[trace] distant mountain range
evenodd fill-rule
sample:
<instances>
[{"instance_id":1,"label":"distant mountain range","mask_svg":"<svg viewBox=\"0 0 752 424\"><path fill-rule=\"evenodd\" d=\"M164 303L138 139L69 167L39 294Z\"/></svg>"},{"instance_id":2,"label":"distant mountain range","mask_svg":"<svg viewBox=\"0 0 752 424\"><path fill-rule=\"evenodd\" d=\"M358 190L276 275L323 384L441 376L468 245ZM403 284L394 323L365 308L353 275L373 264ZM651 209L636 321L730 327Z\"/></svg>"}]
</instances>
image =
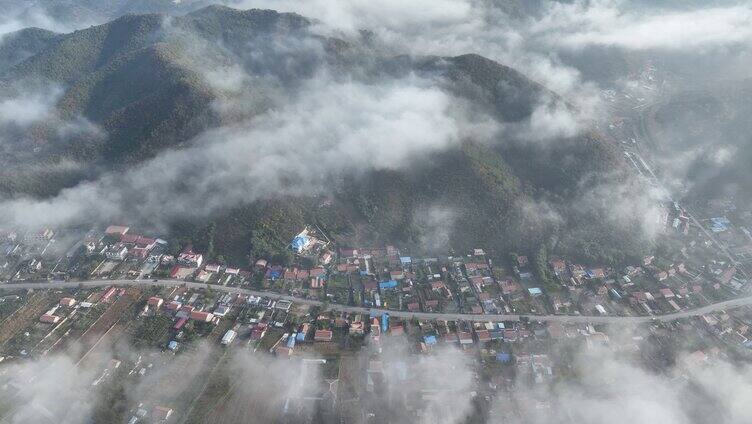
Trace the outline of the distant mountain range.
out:
<instances>
[{"instance_id":1,"label":"distant mountain range","mask_svg":"<svg viewBox=\"0 0 752 424\"><path fill-rule=\"evenodd\" d=\"M190 58L203 57L210 63L236 60L261 82L271 71L289 92L324 66L338 78L357 78L365 81L412 75L428 77L441 88L508 125L528 121L542 99L564 100L515 70L475 54L455 57L412 57L390 53L366 31L356 39L320 35L313 21L299 15L263 10L240 11L220 6L210 6L175 18L159 14L127 15L103 24L63 35L32 28L9 34L0 45L0 92L12 93L29 81L52 81L64 88L54 106L61 122L83 118L106 133L84 133L64 139L50 122L38 123L16 138L0 169L0 192L8 196L28 195L43 198L112 170L123 169L150 159L169 149L180 149L206 130L234 120L212 106L224 95L202 77ZM590 130L579 135L543 143L527 142L522 136L491 144L468 138L460 146L418 161L412 170L373 171L336 188L324 208L320 197L298 196L258 201L226 210L204 221L175 219L173 228L175 239L191 238L199 245L238 263L252 250L258 255L271 255L283 248L291 235L306 223L317 222L344 242L394 242L418 247L432 229L420 220L422 211L438 202L457 212L449 245L461 249L478 245L492 250L534 252L545 242L595 260L617 260L640 251L626 230L618 232L579 210L573 202L585 188L584 181L623 180L626 170L621 153ZM324 54L309 56L270 41L281 37L285 40L316 40ZM543 202L557 211L561 220L541 223L529 207ZM267 111L263 102L243 118ZM201 55L186 52L201 44ZM58 166L72 161L76 166Z\"/></svg>"}]
</instances>

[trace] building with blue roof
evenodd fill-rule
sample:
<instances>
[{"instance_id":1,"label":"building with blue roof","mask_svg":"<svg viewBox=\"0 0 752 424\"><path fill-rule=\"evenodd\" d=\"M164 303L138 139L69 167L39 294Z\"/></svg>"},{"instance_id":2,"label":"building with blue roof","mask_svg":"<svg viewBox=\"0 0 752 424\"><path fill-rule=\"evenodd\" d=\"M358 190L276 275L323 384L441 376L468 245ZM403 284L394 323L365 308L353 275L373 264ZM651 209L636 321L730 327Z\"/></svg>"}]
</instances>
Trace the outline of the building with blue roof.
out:
<instances>
[{"instance_id":1,"label":"building with blue roof","mask_svg":"<svg viewBox=\"0 0 752 424\"><path fill-rule=\"evenodd\" d=\"M729 219L725 217L715 217L711 219L711 230L716 233L724 232L727 231L731 223Z\"/></svg>"},{"instance_id":2,"label":"building with blue roof","mask_svg":"<svg viewBox=\"0 0 752 424\"><path fill-rule=\"evenodd\" d=\"M437 339L435 335L427 335L423 337L425 343L430 346L431 345L433 345L437 344Z\"/></svg>"},{"instance_id":3,"label":"building with blue roof","mask_svg":"<svg viewBox=\"0 0 752 424\"><path fill-rule=\"evenodd\" d=\"M382 332L386 333L388 331L389 325L389 315L388 313L384 313L381 317L382 328Z\"/></svg>"},{"instance_id":4,"label":"building with blue roof","mask_svg":"<svg viewBox=\"0 0 752 424\"><path fill-rule=\"evenodd\" d=\"M496 356L497 361L500 362L505 363L509 363L511 360L512 359L510 354L509 353L505 353L501 352L503 353L498 353Z\"/></svg>"},{"instance_id":5,"label":"building with blue roof","mask_svg":"<svg viewBox=\"0 0 752 424\"><path fill-rule=\"evenodd\" d=\"M396 280L387 280L389 281L384 281L379 283L379 287L383 290L388 289L393 289L397 287L398 283Z\"/></svg>"},{"instance_id":6,"label":"building with blue roof","mask_svg":"<svg viewBox=\"0 0 752 424\"><path fill-rule=\"evenodd\" d=\"M295 252L300 253L307 249L309 247L311 240L307 235L302 234L297 236L293 239L291 243L291 247Z\"/></svg>"}]
</instances>

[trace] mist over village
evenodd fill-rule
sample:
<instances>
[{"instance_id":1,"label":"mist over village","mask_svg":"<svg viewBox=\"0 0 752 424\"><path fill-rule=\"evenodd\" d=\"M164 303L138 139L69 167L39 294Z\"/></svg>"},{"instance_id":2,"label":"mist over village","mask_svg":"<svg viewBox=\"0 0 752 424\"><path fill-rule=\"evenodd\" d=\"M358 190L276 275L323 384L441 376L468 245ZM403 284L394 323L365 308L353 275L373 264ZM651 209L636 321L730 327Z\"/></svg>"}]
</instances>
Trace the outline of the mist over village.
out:
<instances>
[{"instance_id":1,"label":"mist over village","mask_svg":"<svg viewBox=\"0 0 752 424\"><path fill-rule=\"evenodd\" d=\"M40 423L171 424L215 423L628 424L738 424L752 422L752 115L752 5L745 1L505 0L0 0L0 321L0 424Z\"/></svg>"}]
</instances>

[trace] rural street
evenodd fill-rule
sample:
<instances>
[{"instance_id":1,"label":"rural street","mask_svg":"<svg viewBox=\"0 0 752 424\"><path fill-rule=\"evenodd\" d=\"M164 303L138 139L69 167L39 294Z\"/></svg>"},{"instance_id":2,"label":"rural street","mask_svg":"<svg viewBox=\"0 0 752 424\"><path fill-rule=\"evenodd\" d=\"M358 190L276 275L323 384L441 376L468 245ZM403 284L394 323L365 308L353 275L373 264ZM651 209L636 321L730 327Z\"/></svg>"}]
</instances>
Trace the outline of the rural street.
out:
<instances>
[{"instance_id":1,"label":"rural street","mask_svg":"<svg viewBox=\"0 0 752 424\"><path fill-rule=\"evenodd\" d=\"M663 321L670 321L748 305L752 305L752 296L746 296L716 303L693 309L670 314L649 316L593 316L571 315L508 315L486 314L434 313L401 311L352 306L330 303L326 303L327 308L335 311L352 313L377 314L388 313L394 317L409 319L413 318L431 320L446 320L451 321L458 320L484 322L493 321L519 321L521 317L528 317L531 321L548 322L611 324L636 324L649 322L654 320ZM66 289L82 287L100 287L112 285L121 286L171 286L184 285L191 288L204 288L211 287L212 290L256 296L261 296L277 300L287 300L302 304L314 306L324 306L325 302L317 300L301 298L273 292L253 290L236 287L214 285L180 280L160 279L155 281L151 280L97 280L78 282L49 281L0 284L0 290L35 289Z\"/></svg>"}]
</instances>

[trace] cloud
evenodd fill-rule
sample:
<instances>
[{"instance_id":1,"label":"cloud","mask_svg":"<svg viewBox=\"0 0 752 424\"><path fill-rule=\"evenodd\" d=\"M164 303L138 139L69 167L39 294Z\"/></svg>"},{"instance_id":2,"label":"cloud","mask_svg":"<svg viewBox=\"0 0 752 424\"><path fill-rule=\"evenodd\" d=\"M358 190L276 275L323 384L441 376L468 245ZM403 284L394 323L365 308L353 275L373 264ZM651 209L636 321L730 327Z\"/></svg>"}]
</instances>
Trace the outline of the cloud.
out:
<instances>
[{"instance_id":1,"label":"cloud","mask_svg":"<svg viewBox=\"0 0 752 424\"><path fill-rule=\"evenodd\" d=\"M0 135L11 129L24 129L34 124L42 122L56 116L55 105L64 92L61 86L53 83L40 83L32 81L23 81L6 90L7 94L0 98Z\"/></svg>"},{"instance_id":2,"label":"cloud","mask_svg":"<svg viewBox=\"0 0 752 424\"><path fill-rule=\"evenodd\" d=\"M454 208L439 203L435 203L416 210L413 216L413 221L421 230L420 238L419 242L422 249L427 252L439 253L446 250L451 244L451 235L454 230L454 226L459 214Z\"/></svg>"},{"instance_id":3,"label":"cloud","mask_svg":"<svg viewBox=\"0 0 752 424\"><path fill-rule=\"evenodd\" d=\"M574 137L580 133L585 128L585 124L580 116L563 102L549 99L548 101L542 100L535 108L529 118L529 120L523 128L519 137L524 140L539 141Z\"/></svg>"},{"instance_id":4,"label":"cloud","mask_svg":"<svg viewBox=\"0 0 752 424\"><path fill-rule=\"evenodd\" d=\"M70 17L55 17L51 15L49 9L45 6L28 2L6 1L0 3L4 11L0 20L0 43L4 35L26 28L33 27L40 28L55 32L63 33L101 22L99 20L93 20L91 16L79 16L77 20L75 15Z\"/></svg>"},{"instance_id":5,"label":"cloud","mask_svg":"<svg viewBox=\"0 0 752 424\"><path fill-rule=\"evenodd\" d=\"M85 422L94 409L95 396L89 392L91 382L97 377L95 368L76 367L75 361L65 355L58 355L43 361L34 361L16 362L5 368L0 376L0 387L6 397L13 398L11 423L40 422L61 422L70 423Z\"/></svg>"},{"instance_id":6,"label":"cloud","mask_svg":"<svg viewBox=\"0 0 752 424\"><path fill-rule=\"evenodd\" d=\"M126 172L106 174L96 181L82 183L47 200L23 198L6 201L3 209L11 213L9 220L21 224L46 223L52 225L72 221L127 215L145 222L155 222L175 216L204 216L221 208L287 194L296 195L315 194L330 190L340 176L361 174L374 170L405 169L414 159L455 146L461 141L464 112L456 108L453 98L427 81L416 77L388 80L376 85L353 81L337 82L324 74L305 83L294 97L283 102L281 106L253 119L211 130L200 136L188 149L168 151ZM136 205L126 201L135 197L142 199Z\"/></svg>"},{"instance_id":7,"label":"cloud","mask_svg":"<svg viewBox=\"0 0 752 424\"><path fill-rule=\"evenodd\" d=\"M635 235L639 236L644 240L653 241L665 231L666 224L663 220L668 193L663 188L651 185L641 178L629 176L625 179L613 176L595 182L590 180L581 187L582 195L573 202L572 207L600 216L619 230L638 230Z\"/></svg>"},{"instance_id":8,"label":"cloud","mask_svg":"<svg viewBox=\"0 0 752 424\"><path fill-rule=\"evenodd\" d=\"M550 9L543 19L533 24L532 33L536 36L543 37L549 43L570 48L582 48L594 45L616 46L634 50L656 49L689 50L700 48L711 48L749 42L752 38L752 28L748 25L752 18L752 8L747 5L715 6L691 8L683 10L656 8L645 6L636 7L633 2L605 0L590 2L578 1L568 4L558 4Z\"/></svg>"}]
</instances>

